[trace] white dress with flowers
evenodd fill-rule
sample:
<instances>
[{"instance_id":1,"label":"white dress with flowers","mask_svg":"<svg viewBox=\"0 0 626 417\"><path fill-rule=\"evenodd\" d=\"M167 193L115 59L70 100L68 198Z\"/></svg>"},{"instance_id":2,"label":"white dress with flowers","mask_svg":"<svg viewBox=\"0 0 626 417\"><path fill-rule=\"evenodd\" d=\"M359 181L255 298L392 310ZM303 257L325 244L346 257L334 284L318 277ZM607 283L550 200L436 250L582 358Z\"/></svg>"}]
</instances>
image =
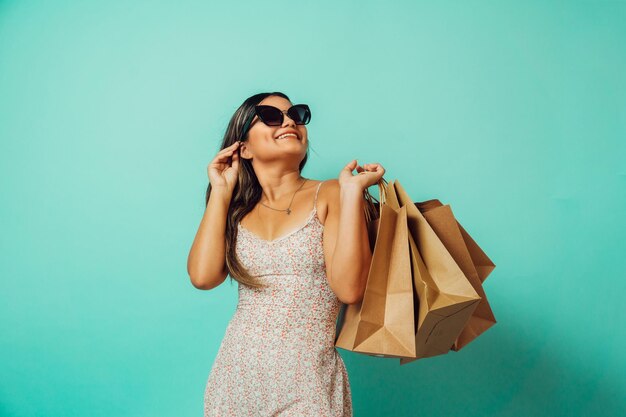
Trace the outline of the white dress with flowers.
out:
<instances>
[{"instance_id":1,"label":"white dress with flowers","mask_svg":"<svg viewBox=\"0 0 626 417\"><path fill-rule=\"evenodd\" d=\"M238 283L239 300L236 310L228 325L206 384L204 399L204 416L279 416L352 417L352 407L350 386L345 365L334 345L335 327L341 303L329 286L326 275L322 241L323 225L317 217L316 205L321 181L316 192L312 210L304 225L284 236L270 241L262 239L239 224L235 253L250 273L270 286L263 289L257 289Z\"/></svg>"}]
</instances>

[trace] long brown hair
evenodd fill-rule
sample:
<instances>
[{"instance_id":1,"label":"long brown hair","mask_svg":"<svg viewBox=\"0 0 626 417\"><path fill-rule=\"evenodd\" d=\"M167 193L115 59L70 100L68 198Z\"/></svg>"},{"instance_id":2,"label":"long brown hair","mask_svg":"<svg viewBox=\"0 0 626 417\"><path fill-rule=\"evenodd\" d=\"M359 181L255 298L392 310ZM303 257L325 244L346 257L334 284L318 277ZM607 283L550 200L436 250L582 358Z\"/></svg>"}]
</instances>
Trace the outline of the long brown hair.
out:
<instances>
[{"instance_id":1,"label":"long brown hair","mask_svg":"<svg viewBox=\"0 0 626 417\"><path fill-rule=\"evenodd\" d=\"M235 252L235 244L238 232L237 225L240 220L255 207L262 197L262 188L254 171L251 161L240 157L239 162L239 171L237 183L234 188L227 216L225 234L225 252L226 264L230 277L240 283L257 288L267 287L248 272L238 259ZM291 101L288 96L280 92L272 92L270 93L260 93L247 98L234 113L229 122L223 138L220 150L228 147L240 140L247 140L248 132L245 138L241 138L245 122L254 116L254 107L268 96L279 96ZM302 172L309 155L308 148L306 154L299 166L299 171ZM210 182L206 192L205 207L208 203L212 188Z\"/></svg>"}]
</instances>

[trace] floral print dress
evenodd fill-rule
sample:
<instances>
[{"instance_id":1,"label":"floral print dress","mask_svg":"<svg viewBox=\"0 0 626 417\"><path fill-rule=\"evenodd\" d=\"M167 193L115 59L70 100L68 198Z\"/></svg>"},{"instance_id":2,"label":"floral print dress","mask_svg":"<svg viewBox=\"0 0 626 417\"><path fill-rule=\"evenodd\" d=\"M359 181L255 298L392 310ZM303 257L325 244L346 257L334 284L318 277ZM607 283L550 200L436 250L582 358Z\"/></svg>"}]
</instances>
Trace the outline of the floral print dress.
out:
<instances>
[{"instance_id":1,"label":"floral print dress","mask_svg":"<svg viewBox=\"0 0 626 417\"><path fill-rule=\"evenodd\" d=\"M239 224L235 253L250 273L271 286L263 289L257 289L238 283L238 306L228 325L207 381L204 397L204 416L280 416L351 417L353 413L349 380L345 365L334 345L336 320L342 305L327 282L322 244L323 224L318 220L316 205L321 182L317 188L312 210L304 225L286 235L270 241L262 239Z\"/></svg>"}]
</instances>

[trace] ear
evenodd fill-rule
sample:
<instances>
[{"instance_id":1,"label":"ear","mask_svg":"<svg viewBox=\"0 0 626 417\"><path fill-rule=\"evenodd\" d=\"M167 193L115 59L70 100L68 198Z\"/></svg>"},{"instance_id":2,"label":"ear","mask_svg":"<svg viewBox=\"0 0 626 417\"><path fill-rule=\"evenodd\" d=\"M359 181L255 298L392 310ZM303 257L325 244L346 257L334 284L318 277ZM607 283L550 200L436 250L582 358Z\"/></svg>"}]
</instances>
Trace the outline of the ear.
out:
<instances>
[{"instance_id":1,"label":"ear","mask_svg":"<svg viewBox=\"0 0 626 417\"><path fill-rule=\"evenodd\" d=\"M247 145L244 141L240 141L240 145L238 146L239 152L239 156L244 159L251 159L249 153L249 152L247 149Z\"/></svg>"}]
</instances>

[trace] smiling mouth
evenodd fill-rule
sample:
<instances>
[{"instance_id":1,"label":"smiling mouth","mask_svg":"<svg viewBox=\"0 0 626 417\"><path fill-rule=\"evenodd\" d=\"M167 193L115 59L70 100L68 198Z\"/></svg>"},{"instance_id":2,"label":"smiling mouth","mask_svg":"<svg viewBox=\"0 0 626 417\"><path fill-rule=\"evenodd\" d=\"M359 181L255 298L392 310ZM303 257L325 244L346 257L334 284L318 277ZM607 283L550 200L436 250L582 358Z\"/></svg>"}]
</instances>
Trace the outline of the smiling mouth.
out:
<instances>
[{"instance_id":1,"label":"smiling mouth","mask_svg":"<svg viewBox=\"0 0 626 417\"><path fill-rule=\"evenodd\" d=\"M288 134L286 135L282 135L277 138L278 139L286 139L290 138L298 140L301 140L294 134Z\"/></svg>"}]
</instances>

